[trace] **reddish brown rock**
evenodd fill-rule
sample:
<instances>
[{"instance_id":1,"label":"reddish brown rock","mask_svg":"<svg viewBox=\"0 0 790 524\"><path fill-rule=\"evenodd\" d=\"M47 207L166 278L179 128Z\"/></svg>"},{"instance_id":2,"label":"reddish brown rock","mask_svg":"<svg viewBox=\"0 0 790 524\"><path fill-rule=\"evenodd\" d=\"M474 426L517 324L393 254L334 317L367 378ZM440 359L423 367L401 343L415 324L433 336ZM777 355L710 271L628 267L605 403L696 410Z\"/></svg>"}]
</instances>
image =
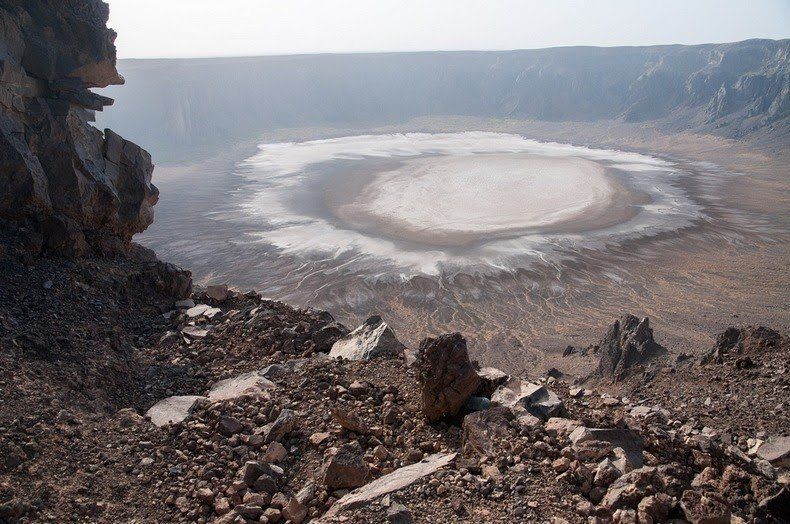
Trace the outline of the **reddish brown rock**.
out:
<instances>
[{"instance_id":1,"label":"reddish brown rock","mask_svg":"<svg viewBox=\"0 0 790 524\"><path fill-rule=\"evenodd\" d=\"M343 488L355 488L364 485L369 472L368 467L364 460L361 448L357 442L354 442L344 445L330 453L323 466L323 481L326 486L336 489Z\"/></svg>"},{"instance_id":2,"label":"reddish brown rock","mask_svg":"<svg viewBox=\"0 0 790 524\"><path fill-rule=\"evenodd\" d=\"M717 493L710 491L702 492L694 490L686 490L681 497L681 507L687 520L692 524L730 524L731 520L731 512L729 504L723 496Z\"/></svg>"},{"instance_id":3,"label":"reddish brown rock","mask_svg":"<svg viewBox=\"0 0 790 524\"><path fill-rule=\"evenodd\" d=\"M427 338L422 341L418 352L416 365L422 396L422 407L424 415L431 421L436 421L443 417L456 415L480 385L480 379L469 359L465 340L460 333L444 334L437 338Z\"/></svg>"}]
</instances>

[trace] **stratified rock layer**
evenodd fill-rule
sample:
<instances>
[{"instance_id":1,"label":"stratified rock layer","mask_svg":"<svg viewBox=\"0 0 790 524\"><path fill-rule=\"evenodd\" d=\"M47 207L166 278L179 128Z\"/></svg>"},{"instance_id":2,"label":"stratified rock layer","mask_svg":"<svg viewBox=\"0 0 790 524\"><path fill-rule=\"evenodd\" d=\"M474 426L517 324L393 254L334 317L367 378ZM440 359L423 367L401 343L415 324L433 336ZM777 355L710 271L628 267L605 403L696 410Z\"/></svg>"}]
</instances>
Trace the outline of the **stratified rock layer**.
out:
<instances>
[{"instance_id":1,"label":"stratified rock layer","mask_svg":"<svg viewBox=\"0 0 790 524\"><path fill-rule=\"evenodd\" d=\"M151 181L153 167L150 156L146 151L109 130L102 132L87 123L93 120L93 112L111 104L111 99L93 93L88 89L124 83L116 68L115 33L106 27L110 9L102 1L63 2L59 0L1 0L0 5L0 187L0 216L26 232L25 244L32 249L77 256L92 252L105 253L122 251L127 247L133 234L143 231L153 220L153 206L158 200L158 191Z\"/></svg>"}]
</instances>

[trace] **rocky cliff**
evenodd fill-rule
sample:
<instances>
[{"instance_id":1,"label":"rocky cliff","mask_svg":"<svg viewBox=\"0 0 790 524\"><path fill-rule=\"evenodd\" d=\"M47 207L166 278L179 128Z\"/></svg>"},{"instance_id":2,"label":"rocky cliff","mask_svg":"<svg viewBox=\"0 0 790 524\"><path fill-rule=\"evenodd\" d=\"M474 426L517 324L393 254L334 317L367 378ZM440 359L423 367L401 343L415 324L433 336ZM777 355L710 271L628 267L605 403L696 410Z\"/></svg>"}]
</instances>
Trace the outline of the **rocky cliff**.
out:
<instances>
[{"instance_id":1,"label":"rocky cliff","mask_svg":"<svg viewBox=\"0 0 790 524\"><path fill-rule=\"evenodd\" d=\"M153 220L153 207L159 193L151 181L153 167L150 156L146 151L109 130L103 133L90 125L95 111L113 103L112 99L94 93L89 90L125 82L116 69L115 33L106 27L109 7L99 0L70 1L54 0L1 0L0 5L0 187L0 218L27 233L21 236L31 250L79 256L91 252L105 253L122 251L128 246L133 234L143 231Z\"/></svg>"},{"instance_id":2,"label":"rocky cliff","mask_svg":"<svg viewBox=\"0 0 790 524\"><path fill-rule=\"evenodd\" d=\"M123 89L108 89L121 103L101 117L110 125L146 142L158 158L170 157L281 128L315 126L358 126L400 123L413 118L459 116L563 122L605 122L645 123L670 132L689 130L751 140L762 135L768 142L787 141L790 134L790 40L750 40L736 43L603 48L579 47L487 52L439 52L121 61L119 67L129 81Z\"/></svg>"}]
</instances>

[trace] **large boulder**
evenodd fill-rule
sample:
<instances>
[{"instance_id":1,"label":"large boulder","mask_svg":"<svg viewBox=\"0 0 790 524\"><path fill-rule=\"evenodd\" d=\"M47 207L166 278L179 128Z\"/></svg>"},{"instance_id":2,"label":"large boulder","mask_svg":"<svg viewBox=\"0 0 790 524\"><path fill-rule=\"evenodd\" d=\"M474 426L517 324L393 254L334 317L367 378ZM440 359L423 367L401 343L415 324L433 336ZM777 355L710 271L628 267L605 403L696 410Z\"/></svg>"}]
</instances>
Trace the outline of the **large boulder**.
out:
<instances>
[{"instance_id":1,"label":"large boulder","mask_svg":"<svg viewBox=\"0 0 790 524\"><path fill-rule=\"evenodd\" d=\"M393 356L400 355L406 347L398 341L392 329L378 316L371 316L361 325L353 331L335 342L329 353L330 357L341 357L348 360L368 360L382 356Z\"/></svg>"},{"instance_id":2,"label":"large boulder","mask_svg":"<svg viewBox=\"0 0 790 524\"><path fill-rule=\"evenodd\" d=\"M556 394L544 386L516 378L513 378L498 388L491 397L492 404L509 407L518 415L524 411L545 421L552 417L560 416L564 409L563 403Z\"/></svg>"},{"instance_id":3,"label":"large boulder","mask_svg":"<svg viewBox=\"0 0 790 524\"><path fill-rule=\"evenodd\" d=\"M581 426L577 428L568 435L573 447L578 450L583 448L583 444L589 442L604 442L608 444L609 449L614 450L618 448L622 450L622 455L615 464L621 472L625 472L642 467L644 442L640 435L635 431L629 429L613 428L589 428Z\"/></svg>"},{"instance_id":4,"label":"large boulder","mask_svg":"<svg viewBox=\"0 0 790 524\"><path fill-rule=\"evenodd\" d=\"M653 467L643 467L632 471L616 479L609 487L600 505L611 511L621 508L636 508L640 501L647 496L663 491L664 481L657 469Z\"/></svg>"},{"instance_id":5,"label":"large boulder","mask_svg":"<svg viewBox=\"0 0 790 524\"><path fill-rule=\"evenodd\" d=\"M436 338L426 338L420 344L415 365L417 369L417 376L421 391L423 412L429 421L436 421L446 416L455 416L478 389L481 381L469 358L465 340L460 333L442 335Z\"/></svg>"},{"instance_id":6,"label":"large boulder","mask_svg":"<svg viewBox=\"0 0 790 524\"><path fill-rule=\"evenodd\" d=\"M648 318L639 319L629 314L621 317L612 324L604 338L599 344L601 355L598 367L599 375L617 380L623 379L627 371L634 366L643 364L658 354L665 353L666 349L655 342Z\"/></svg>"},{"instance_id":7,"label":"large boulder","mask_svg":"<svg viewBox=\"0 0 790 524\"><path fill-rule=\"evenodd\" d=\"M33 234L41 236L43 250L70 256L125 251L133 235L144 230L153 220L153 206L158 200L158 191L151 181L153 166L150 155L144 150L109 130L102 132L90 125L94 111L112 103L111 99L91 92L90 88L124 83L116 69L115 32L106 27L109 7L100 0L65 2L58 0L35 0L27 2L7 2L0 6L0 25L3 29L3 44L0 48L0 184L0 219L30 227Z\"/></svg>"}]
</instances>

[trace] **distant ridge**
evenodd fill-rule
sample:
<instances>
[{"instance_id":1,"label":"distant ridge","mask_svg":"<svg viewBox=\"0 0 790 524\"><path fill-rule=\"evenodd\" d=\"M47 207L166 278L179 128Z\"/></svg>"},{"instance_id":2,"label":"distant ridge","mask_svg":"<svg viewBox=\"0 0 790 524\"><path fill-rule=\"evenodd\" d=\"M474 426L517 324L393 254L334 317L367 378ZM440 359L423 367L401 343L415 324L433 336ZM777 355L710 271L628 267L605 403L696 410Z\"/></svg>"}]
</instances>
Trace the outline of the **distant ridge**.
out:
<instances>
[{"instance_id":1,"label":"distant ridge","mask_svg":"<svg viewBox=\"0 0 790 524\"><path fill-rule=\"evenodd\" d=\"M118 102L99 120L139 140L156 153L194 149L285 127L398 123L419 116L456 115L553 121L585 121L612 120L653 123L669 131L684 130L713 133L732 138L744 138L758 131L787 140L790 109L790 39L778 40L749 40L736 43L634 47L566 47L530 50L301 55L203 59L119 60L119 67L128 85L105 91Z\"/></svg>"}]
</instances>

